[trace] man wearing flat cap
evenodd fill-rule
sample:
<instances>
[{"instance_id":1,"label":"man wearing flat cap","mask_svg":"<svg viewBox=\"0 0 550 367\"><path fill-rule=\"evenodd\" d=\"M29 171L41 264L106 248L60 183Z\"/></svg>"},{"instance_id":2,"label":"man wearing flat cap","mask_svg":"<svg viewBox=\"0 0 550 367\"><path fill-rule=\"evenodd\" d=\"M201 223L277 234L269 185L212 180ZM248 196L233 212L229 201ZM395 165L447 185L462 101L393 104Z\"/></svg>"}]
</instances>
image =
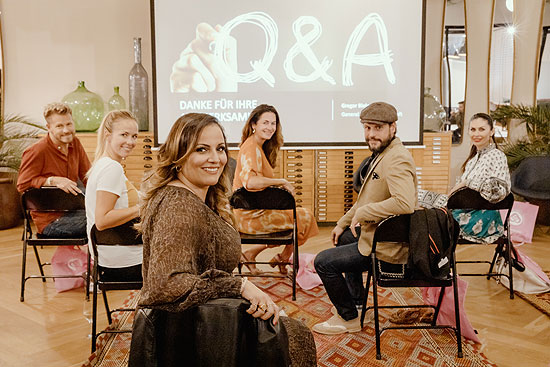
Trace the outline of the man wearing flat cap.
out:
<instances>
[{"instance_id":1,"label":"man wearing flat cap","mask_svg":"<svg viewBox=\"0 0 550 367\"><path fill-rule=\"evenodd\" d=\"M322 334L337 334L360 331L361 327L356 303L359 303L355 289L360 288L364 294L361 273L371 268L370 255L372 248L373 236L378 222L392 215L408 214L413 212L417 204L415 164L410 153L396 136L397 110L390 104L383 102L374 102L361 111L360 120L363 126L365 139L373 155L365 166L361 175L364 181L355 204L338 222L332 233L332 242L336 247L325 250L317 255L314 265L336 310L330 319L313 326L313 330ZM396 269L404 270L404 266L395 264L406 264L408 257L408 247L393 243L379 243L376 250L378 259L384 264L392 268L392 273ZM344 232L349 230L355 237L355 242L342 244L338 242ZM353 281L346 283L343 273L354 275Z\"/></svg>"}]
</instances>

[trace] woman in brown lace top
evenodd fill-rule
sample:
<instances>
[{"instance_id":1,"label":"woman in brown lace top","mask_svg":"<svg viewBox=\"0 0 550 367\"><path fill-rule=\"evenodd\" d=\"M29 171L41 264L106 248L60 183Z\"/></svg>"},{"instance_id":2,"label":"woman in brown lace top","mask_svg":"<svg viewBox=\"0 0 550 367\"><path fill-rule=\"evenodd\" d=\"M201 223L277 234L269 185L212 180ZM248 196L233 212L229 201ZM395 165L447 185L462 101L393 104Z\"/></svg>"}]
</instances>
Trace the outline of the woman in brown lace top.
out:
<instances>
[{"instance_id":1,"label":"woman in brown lace top","mask_svg":"<svg viewBox=\"0 0 550 367\"><path fill-rule=\"evenodd\" d=\"M159 162L156 170L150 181L142 204L143 264L143 285L139 306L163 309L169 311L181 311L204 303L211 299L227 297L232 298L242 297L250 301L251 305L247 312L253 316L266 320L272 317L275 324L279 319L279 308L268 295L244 278L234 277L232 273L239 260L241 248L239 233L234 229L235 221L228 202L229 185L225 134L215 118L206 114L191 113L180 117L173 126L164 145L159 149ZM315 365L315 346L311 334L307 328L297 321L283 317L282 321L289 336L289 352L294 365Z\"/></svg>"}]
</instances>

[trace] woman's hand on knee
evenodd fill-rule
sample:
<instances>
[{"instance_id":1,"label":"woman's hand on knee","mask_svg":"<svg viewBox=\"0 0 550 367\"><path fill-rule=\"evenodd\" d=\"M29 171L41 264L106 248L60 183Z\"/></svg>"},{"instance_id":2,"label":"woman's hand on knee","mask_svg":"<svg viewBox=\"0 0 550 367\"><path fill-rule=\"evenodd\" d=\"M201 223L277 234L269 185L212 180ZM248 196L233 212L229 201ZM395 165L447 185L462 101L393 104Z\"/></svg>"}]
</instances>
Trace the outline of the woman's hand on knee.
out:
<instances>
[{"instance_id":1,"label":"woman's hand on knee","mask_svg":"<svg viewBox=\"0 0 550 367\"><path fill-rule=\"evenodd\" d=\"M268 320L272 316L274 317L273 322L274 326L278 323L279 315L279 308L271 299L267 294L258 288L252 283L248 281L245 285L242 293L242 297L250 301L251 305L247 311L251 315L256 318L260 318L264 320Z\"/></svg>"}]
</instances>

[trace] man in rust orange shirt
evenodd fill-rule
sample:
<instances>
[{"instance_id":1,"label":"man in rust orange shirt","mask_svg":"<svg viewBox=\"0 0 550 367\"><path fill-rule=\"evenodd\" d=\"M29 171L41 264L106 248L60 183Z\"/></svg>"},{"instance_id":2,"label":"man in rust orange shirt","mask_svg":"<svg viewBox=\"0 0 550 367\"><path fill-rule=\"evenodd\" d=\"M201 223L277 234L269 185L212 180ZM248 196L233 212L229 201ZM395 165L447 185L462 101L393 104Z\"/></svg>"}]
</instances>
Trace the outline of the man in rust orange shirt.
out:
<instances>
[{"instance_id":1,"label":"man in rust orange shirt","mask_svg":"<svg viewBox=\"0 0 550 367\"><path fill-rule=\"evenodd\" d=\"M75 195L83 191L86 180L86 174L91 166L90 162L81 143L75 135L75 128L72 117L72 111L68 105L61 103L51 103L45 107L44 112L48 134L24 151L17 183L17 189L21 193L31 188L39 188L43 186L54 186ZM59 213L31 213L34 222L39 232L47 236L62 237L86 236L86 219L85 210L63 215Z\"/></svg>"}]
</instances>

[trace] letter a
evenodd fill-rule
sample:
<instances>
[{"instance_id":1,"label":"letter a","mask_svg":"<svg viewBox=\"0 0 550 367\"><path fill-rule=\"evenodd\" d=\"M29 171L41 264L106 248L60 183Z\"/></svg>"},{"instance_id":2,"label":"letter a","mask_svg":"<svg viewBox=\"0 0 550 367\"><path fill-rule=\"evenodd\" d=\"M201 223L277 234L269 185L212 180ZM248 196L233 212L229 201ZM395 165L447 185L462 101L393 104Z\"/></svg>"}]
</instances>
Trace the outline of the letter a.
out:
<instances>
[{"instance_id":1,"label":"letter a","mask_svg":"<svg viewBox=\"0 0 550 367\"><path fill-rule=\"evenodd\" d=\"M352 75L352 65L357 64L365 66L376 66L383 65L385 70L388 81L392 84L396 84L395 75L391 64L393 60L391 51L388 47L388 40L387 31L383 19L377 13L371 13L365 17L352 33L348 41L344 54L343 63L342 78L344 86L353 86ZM361 41L371 25L375 25L378 38L378 44L380 52L377 54L371 54L357 55L356 52Z\"/></svg>"}]
</instances>

